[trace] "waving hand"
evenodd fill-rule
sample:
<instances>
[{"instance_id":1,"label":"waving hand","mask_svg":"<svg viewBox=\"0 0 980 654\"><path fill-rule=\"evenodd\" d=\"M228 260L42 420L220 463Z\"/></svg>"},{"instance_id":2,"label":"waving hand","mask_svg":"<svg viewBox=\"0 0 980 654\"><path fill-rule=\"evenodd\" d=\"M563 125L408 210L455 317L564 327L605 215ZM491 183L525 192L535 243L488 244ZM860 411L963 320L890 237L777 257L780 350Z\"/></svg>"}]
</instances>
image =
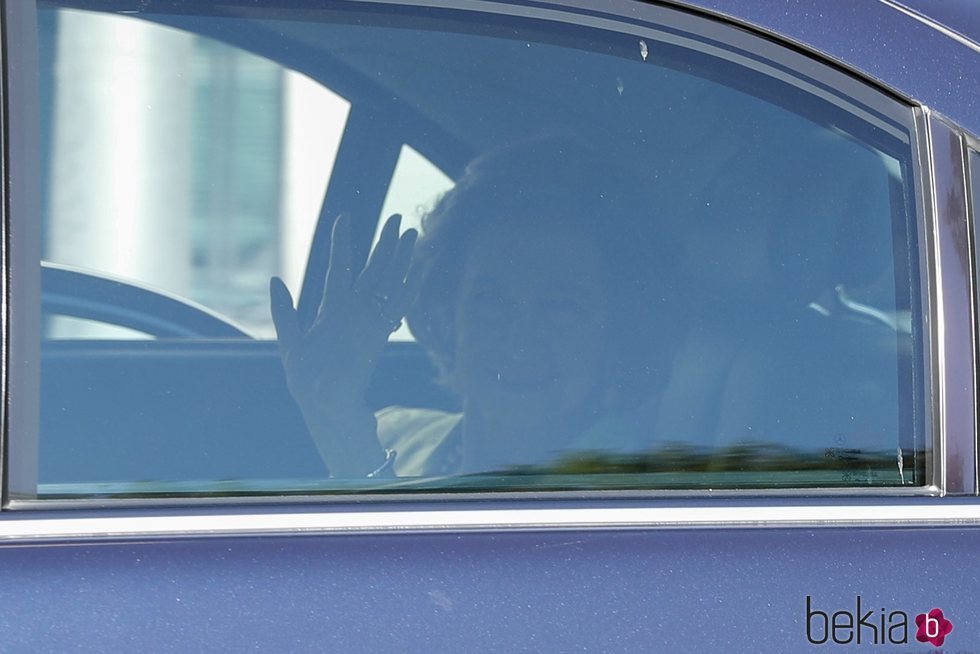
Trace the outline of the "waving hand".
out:
<instances>
[{"instance_id":1,"label":"waving hand","mask_svg":"<svg viewBox=\"0 0 980 654\"><path fill-rule=\"evenodd\" d=\"M379 240L363 270L354 272L350 217L341 214L334 225L329 263L323 293L314 322L308 330L302 329L291 295L281 279L274 277L270 285L272 315L278 338L280 354L290 390L301 409L321 455L336 477L345 474L360 475L376 468L383 456L377 437L373 415L365 404L366 389L390 333L397 328L417 294L418 280L411 267L413 251L418 234L413 228L399 237L400 216L394 214L384 225Z\"/></svg>"}]
</instances>

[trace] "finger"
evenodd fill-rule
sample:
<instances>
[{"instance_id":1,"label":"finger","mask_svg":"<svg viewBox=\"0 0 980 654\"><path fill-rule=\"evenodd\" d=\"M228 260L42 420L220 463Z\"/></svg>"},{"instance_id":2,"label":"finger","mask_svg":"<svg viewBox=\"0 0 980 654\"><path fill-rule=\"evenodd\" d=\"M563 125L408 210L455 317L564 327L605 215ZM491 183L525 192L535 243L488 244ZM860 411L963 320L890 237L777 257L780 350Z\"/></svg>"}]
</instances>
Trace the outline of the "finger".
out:
<instances>
[{"instance_id":1,"label":"finger","mask_svg":"<svg viewBox=\"0 0 980 654\"><path fill-rule=\"evenodd\" d=\"M373 287L380 283L386 276L399 241L399 235L401 219L400 214L393 214L386 222L367 264L358 281L365 287Z\"/></svg>"},{"instance_id":2,"label":"finger","mask_svg":"<svg viewBox=\"0 0 980 654\"><path fill-rule=\"evenodd\" d=\"M322 311L327 302L328 297L337 297L349 293L353 280L352 265L353 256L350 218L348 214L342 213L337 217L332 230L330 256L322 295L318 313Z\"/></svg>"},{"instance_id":3,"label":"finger","mask_svg":"<svg viewBox=\"0 0 980 654\"><path fill-rule=\"evenodd\" d=\"M391 281L397 284L404 280L410 268L415 247L418 237L418 231L414 229L409 229L401 237L398 242L389 271Z\"/></svg>"},{"instance_id":4,"label":"finger","mask_svg":"<svg viewBox=\"0 0 980 654\"><path fill-rule=\"evenodd\" d=\"M393 325L391 332L401 326L401 322L413 302L417 296L419 280L407 280L412 273L412 259L419 232L414 229L409 229L399 238L396 249L389 266L384 284L384 288L390 289L390 297L383 308L384 317Z\"/></svg>"},{"instance_id":5,"label":"finger","mask_svg":"<svg viewBox=\"0 0 980 654\"><path fill-rule=\"evenodd\" d=\"M398 300L398 311L403 316L409 313L409 310L416 300L421 290L425 277L423 267L418 265L412 265L408 271L400 292Z\"/></svg>"},{"instance_id":6,"label":"finger","mask_svg":"<svg viewBox=\"0 0 980 654\"><path fill-rule=\"evenodd\" d=\"M279 277L273 276L270 281L270 308L275 329L280 347L288 350L299 340L300 334L298 314L293 305L293 299L284 282Z\"/></svg>"}]
</instances>

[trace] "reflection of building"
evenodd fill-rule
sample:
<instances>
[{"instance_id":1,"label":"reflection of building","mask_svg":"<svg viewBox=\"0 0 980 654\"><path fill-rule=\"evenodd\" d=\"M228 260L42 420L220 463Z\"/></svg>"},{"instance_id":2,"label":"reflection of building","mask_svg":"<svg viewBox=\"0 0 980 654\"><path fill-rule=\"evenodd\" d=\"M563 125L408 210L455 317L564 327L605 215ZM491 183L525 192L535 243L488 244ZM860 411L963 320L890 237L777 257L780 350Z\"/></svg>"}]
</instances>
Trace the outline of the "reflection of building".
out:
<instances>
[{"instance_id":1,"label":"reflection of building","mask_svg":"<svg viewBox=\"0 0 980 654\"><path fill-rule=\"evenodd\" d=\"M178 253L187 252L192 204L190 181L192 161L191 134L189 120L194 81L182 75L193 58L193 39L175 32L156 30L133 21L107 20L67 11L58 17L54 69L55 85L52 116L49 211L45 257L55 261L91 267L163 286L178 293L186 292L191 282L190 268Z\"/></svg>"},{"instance_id":2,"label":"reflection of building","mask_svg":"<svg viewBox=\"0 0 980 654\"><path fill-rule=\"evenodd\" d=\"M64 11L42 17L41 78L51 79L46 134L45 259L90 268L155 286L202 303L260 334L269 334L268 280L272 274L283 275L294 290L304 269L309 242L350 105L328 90L269 61L230 46L131 17Z\"/></svg>"}]
</instances>

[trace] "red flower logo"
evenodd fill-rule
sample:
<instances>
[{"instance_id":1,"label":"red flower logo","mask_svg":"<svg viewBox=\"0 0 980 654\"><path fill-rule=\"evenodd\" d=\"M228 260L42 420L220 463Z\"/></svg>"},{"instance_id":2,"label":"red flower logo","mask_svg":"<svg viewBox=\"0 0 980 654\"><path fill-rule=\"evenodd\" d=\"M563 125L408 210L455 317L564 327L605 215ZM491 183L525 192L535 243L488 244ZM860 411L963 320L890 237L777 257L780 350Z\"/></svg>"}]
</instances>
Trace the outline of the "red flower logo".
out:
<instances>
[{"instance_id":1,"label":"red flower logo","mask_svg":"<svg viewBox=\"0 0 980 654\"><path fill-rule=\"evenodd\" d=\"M930 611L916 616L915 621L918 628L916 635L916 640L923 643L928 642L937 647L942 646L946 636L952 631L953 627L952 623L944 617L942 610L938 608L934 608Z\"/></svg>"}]
</instances>

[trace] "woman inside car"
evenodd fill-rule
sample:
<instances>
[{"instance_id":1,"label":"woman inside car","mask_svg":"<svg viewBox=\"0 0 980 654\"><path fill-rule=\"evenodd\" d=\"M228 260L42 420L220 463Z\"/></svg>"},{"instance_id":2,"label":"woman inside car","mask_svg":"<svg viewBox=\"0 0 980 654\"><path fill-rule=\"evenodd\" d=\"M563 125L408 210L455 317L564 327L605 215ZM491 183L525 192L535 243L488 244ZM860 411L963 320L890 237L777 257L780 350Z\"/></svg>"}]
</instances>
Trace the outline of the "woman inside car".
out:
<instances>
[{"instance_id":1,"label":"woman inside car","mask_svg":"<svg viewBox=\"0 0 980 654\"><path fill-rule=\"evenodd\" d=\"M366 265L358 273L351 257L351 218L342 215L334 225L330 263L318 316L309 330L301 328L288 291L280 280L272 279L272 309L288 383L322 457L334 478L453 475L553 465L564 457L583 452L631 453L645 449L644 431L629 421L630 409L656 391L667 359L669 322L665 248L653 229L654 203L636 197L635 182L615 173L596 154L569 142L547 141L500 150L473 161L457 184L423 220L423 237L411 230L399 235L400 217L390 217ZM442 381L461 397L462 412L453 413L424 408L389 407L375 413L365 404L365 392L389 336L404 318L439 368Z\"/></svg>"}]
</instances>

